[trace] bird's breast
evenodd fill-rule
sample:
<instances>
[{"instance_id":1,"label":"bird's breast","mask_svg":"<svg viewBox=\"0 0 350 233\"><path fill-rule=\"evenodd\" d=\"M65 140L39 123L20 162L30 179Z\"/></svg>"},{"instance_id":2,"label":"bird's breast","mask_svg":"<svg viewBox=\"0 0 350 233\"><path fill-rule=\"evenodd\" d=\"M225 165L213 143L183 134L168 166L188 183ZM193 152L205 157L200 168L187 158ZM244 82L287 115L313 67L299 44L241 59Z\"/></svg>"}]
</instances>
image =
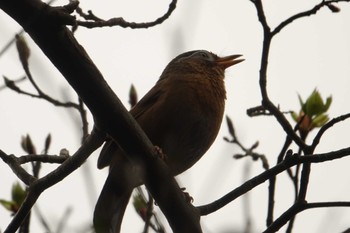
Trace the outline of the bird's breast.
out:
<instances>
[{"instance_id":1,"label":"bird's breast","mask_svg":"<svg viewBox=\"0 0 350 233\"><path fill-rule=\"evenodd\" d=\"M180 80L173 84L162 100L164 105L163 110L160 114L164 114L164 118L165 122L159 124L158 132L164 136L158 141L167 155L168 159L168 164L173 172L177 174L186 170L199 160L202 156L209 148L217 136L221 123L224 111L225 94L224 90L217 90L217 84L213 85L209 80Z\"/></svg>"}]
</instances>

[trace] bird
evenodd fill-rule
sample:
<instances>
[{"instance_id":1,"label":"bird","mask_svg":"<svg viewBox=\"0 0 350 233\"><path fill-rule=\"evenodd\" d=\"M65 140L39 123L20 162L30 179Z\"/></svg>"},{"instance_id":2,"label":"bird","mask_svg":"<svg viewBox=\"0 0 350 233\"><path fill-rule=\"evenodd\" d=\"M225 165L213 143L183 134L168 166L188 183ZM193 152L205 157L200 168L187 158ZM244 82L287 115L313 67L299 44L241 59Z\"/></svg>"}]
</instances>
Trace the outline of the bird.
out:
<instances>
[{"instance_id":1,"label":"bird","mask_svg":"<svg viewBox=\"0 0 350 233\"><path fill-rule=\"evenodd\" d=\"M240 54L221 57L211 52L204 50L193 50L181 54L176 57L167 65L153 88L133 107L130 112L154 145L161 149L164 154L164 160L172 175L176 176L193 166L205 153L210 147L216 138L220 128L224 113L226 96L226 91L224 82L225 70L230 67L243 61ZM133 189L143 183L142 176L142 168L130 161L124 151L113 140L109 139L105 143L100 153L97 165L99 169L109 166L109 173L96 204L94 214L94 226L97 233L120 233L121 222Z\"/></svg>"}]
</instances>

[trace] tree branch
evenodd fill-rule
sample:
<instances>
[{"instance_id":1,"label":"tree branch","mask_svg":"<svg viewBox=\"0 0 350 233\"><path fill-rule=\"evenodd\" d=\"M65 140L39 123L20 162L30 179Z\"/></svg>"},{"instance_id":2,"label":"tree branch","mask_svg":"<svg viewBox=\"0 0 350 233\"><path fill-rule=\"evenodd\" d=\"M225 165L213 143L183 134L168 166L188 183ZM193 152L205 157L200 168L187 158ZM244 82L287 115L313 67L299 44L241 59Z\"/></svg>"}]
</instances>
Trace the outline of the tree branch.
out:
<instances>
[{"instance_id":1,"label":"tree branch","mask_svg":"<svg viewBox=\"0 0 350 233\"><path fill-rule=\"evenodd\" d=\"M207 215L218 210L231 202L242 195L275 176L283 172L289 168L298 164L309 163L318 163L342 158L350 155L350 147L327 153L301 156L296 154L287 157L280 163L266 171L255 177L247 181L239 187L230 192L217 200L209 204L197 207L201 215Z\"/></svg>"},{"instance_id":2,"label":"tree branch","mask_svg":"<svg viewBox=\"0 0 350 233\"><path fill-rule=\"evenodd\" d=\"M19 227L43 191L54 185L62 180L82 165L82 164L89 156L93 152L99 147L101 146L104 141L104 137L100 133L95 130L93 130L91 134L77 151L74 155L65 160L63 164L56 169L40 179L32 178L27 182L25 182L28 186L28 193L26 198L18 211L7 228L3 233L11 233L16 231ZM16 165L16 169L22 170L23 168ZM25 176L30 176L26 171L27 175ZM12 167L6 160L6 162ZM4 153L0 153L0 155Z\"/></svg>"},{"instance_id":3,"label":"tree branch","mask_svg":"<svg viewBox=\"0 0 350 233\"><path fill-rule=\"evenodd\" d=\"M319 4L315 5L312 9L302 12L299 13L294 15L282 22L272 31L272 35L274 35L280 32L282 29L296 20L304 17L308 17L312 15L317 13L320 9L326 6L328 6L332 3L346 2L350 2L350 0L333 0L325 1L327 0L322 0Z\"/></svg>"},{"instance_id":4,"label":"tree branch","mask_svg":"<svg viewBox=\"0 0 350 233\"><path fill-rule=\"evenodd\" d=\"M350 202L318 202L312 203L302 202L298 202L294 204L269 226L264 232L265 233L271 233L276 232L283 226L292 218L297 214L305 210L309 209L318 208L339 207L350 207Z\"/></svg>"},{"instance_id":5,"label":"tree branch","mask_svg":"<svg viewBox=\"0 0 350 233\"><path fill-rule=\"evenodd\" d=\"M133 22L129 22L125 20L121 17L113 18L106 20L104 20L100 18L95 16L92 12L93 11L88 11L88 14L83 13L82 9L78 8L77 9L77 13L78 11L79 15L90 21L81 21L77 20L77 25L82 26L89 28L102 27L108 27L119 26L125 28L129 28L127 27L134 29L147 28L155 26L161 24L170 17L170 16L175 9L176 8L177 0L172 0L170 4L169 5L167 12L162 16L151 22L139 23Z\"/></svg>"},{"instance_id":6,"label":"tree branch","mask_svg":"<svg viewBox=\"0 0 350 233\"><path fill-rule=\"evenodd\" d=\"M105 81L100 72L91 60L81 45L76 41L71 32L64 26L75 21L60 7L53 8L37 0L2 0L0 3L0 8L22 25L28 33L51 61L58 69L78 94L90 110L94 118L96 126L101 130L106 133L116 142L121 146L131 160L138 160L145 166L145 184L167 218L174 232L188 233L202 232L199 222L199 216L194 207L185 201L181 190L165 164L157 155L152 144L140 127L123 105ZM29 199L29 203L33 204L36 199ZM34 188L33 192L38 192ZM11 225L11 229L15 229Z\"/></svg>"}]
</instances>

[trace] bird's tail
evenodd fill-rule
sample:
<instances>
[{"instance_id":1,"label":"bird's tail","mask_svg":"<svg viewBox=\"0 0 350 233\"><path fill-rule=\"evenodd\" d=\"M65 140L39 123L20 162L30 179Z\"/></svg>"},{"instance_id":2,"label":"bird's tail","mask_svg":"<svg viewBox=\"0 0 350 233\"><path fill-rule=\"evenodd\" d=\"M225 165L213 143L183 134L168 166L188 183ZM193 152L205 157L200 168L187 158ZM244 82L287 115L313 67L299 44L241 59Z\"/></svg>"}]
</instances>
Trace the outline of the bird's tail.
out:
<instances>
[{"instance_id":1,"label":"bird's tail","mask_svg":"<svg viewBox=\"0 0 350 233\"><path fill-rule=\"evenodd\" d=\"M132 175L130 167L130 163L124 163L123 166L113 166L110 172L104 185L95 207L94 216L93 220L96 233L120 233L121 224L125 210L130 198L133 188L137 186L135 181L132 177Z\"/></svg>"}]
</instances>

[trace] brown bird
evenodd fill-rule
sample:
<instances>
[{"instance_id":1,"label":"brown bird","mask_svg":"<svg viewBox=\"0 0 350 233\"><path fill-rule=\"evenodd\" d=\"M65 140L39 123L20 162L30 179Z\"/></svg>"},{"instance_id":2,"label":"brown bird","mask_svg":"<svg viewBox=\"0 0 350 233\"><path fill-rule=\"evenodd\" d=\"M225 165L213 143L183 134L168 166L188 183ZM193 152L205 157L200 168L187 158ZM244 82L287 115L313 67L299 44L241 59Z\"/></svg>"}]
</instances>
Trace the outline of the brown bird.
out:
<instances>
[{"instance_id":1,"label":"brown bird","mask_svg":"<svg viewBox=\"0 0 350 233\"><path fill-rule=\"evenodd\" d=\"M223 118L226 95L224 83L224 75L225 69L244 60L238 58L242 55L235 55L220 57L210 52L203 50L197 50L184 53L173 59L167 66L154 87L129 111L137 121L154 145L160 147L166 156L165 161L173 175L177 175L188 169L198 161L209 148L217 136ZM142 169L130 161L117 144L111 140L106 142L101 152L98 162L98 169L110 165L110 172L97 202L94 214L94 225L97 233L120 232L122 218L133 188L142 184Z\"/></svg>"}]
</instances>

